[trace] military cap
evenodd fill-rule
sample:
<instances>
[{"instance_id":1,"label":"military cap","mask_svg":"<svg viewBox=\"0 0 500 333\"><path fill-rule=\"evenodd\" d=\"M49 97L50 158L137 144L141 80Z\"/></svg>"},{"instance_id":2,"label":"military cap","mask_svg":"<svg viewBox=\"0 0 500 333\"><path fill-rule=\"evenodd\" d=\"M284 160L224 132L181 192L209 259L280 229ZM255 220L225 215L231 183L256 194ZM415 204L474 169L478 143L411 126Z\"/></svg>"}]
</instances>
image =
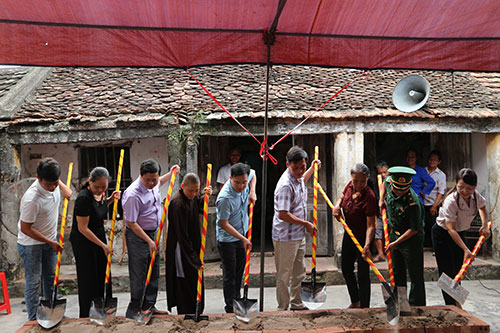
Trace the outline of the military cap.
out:
<instances>
[{"instance_id":1,"label":"military cap","mask_svg":"<svg viewBox=\"0 0 500 333\"><path fill-rule=\"evenodd\" d=\"M390 175L390 179L392 184L396 189L401 190L405 190L409 188L412 181L412 176L416 174L414 170L408 167L396 166L388 169Z\"/></svg>"}]
</instances>

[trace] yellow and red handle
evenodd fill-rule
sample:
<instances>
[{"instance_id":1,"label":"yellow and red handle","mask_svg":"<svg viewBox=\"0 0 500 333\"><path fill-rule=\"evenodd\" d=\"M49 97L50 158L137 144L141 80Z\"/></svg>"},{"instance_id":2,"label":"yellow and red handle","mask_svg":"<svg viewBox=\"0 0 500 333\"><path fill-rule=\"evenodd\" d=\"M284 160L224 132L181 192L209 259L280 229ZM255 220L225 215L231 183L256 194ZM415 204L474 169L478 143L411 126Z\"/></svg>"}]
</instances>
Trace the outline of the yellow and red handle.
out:
<instances>
[{"instance_id":1,"label":"yellow and red handle","mask_svg":"<svg viewBox=\"0 0 500 333\"><path fill-rule=\"evenodd\" d=\"M340 221L342 224L345 230L348 234L352 240L355 245L361 253L363 253L363 249L358 241L355 237L351 230L344 220L343 217L340 217ZM386 282L386 281L382 275L373 262L370 258L366 256L364 258L372 268L374 272L381 282ZM320 184L318 184L318 190L320 191L328 205L329 205L333 213L334 209L334 206L322 188Z\"/></svg>"},{"instance_id":2,"label":"yellow and red handle","mask_svg":"<svg viewBox=\"0 0 500 333\"><path fill-rule=\"evenodd\" d=\"M112 216L112 221L109 239L109 249L112 250L113 248L114 233L118 206L118 201L119 201L116 197L114 200L114 204ZM119 160L117 177L116 186L116 191L120 191L120 187L122 172L124 156L124 149L121 149L120 154ZM109 283L111 264L111 254L108 254L107 259L107 263L105 279L105 283L107 284Z\"/></svg>"},{"instance_id":3,"label":"yellow and red handle","mask_svg":"<svg viewBox=\"0 0 500 333\"><path fill-rule=\"evenodd\" d=\"M384 240L385 246L383 247L387 247L389 243L389 237L388 222L387 217L386 210L384 207L381 211L381 212L383 223ZM395 282L394 277L392 259L392 255L391 251L387 251L386 256L387 254L388 267L389 273L389 277L391 286L395 286ZM383 182L382 175L378 175L377 177L379 189L380 197L382 194L382 190L384 185Z\"/></svg>"},{"instance_id":4,"label":"yellow and red handle","mask_svg":"<svg viewBox=\"0 0 500 333\"><path fill-rule=\"evenodd\" d=\"M244 285L248 286L249 278L250 257L250 252L251 252L249 248L247 248L246 253L245 273L244 278ZM250 242L252 241L252 236L253 212L254 204L252 201L249 206L249 218L248 235L247 237Z\"/></svg>"},{"instance_id":5,"label":"yellow and red handle","mask_svg":"<svg viewBox=\"0 0 500 333\"><path fill-rule=\"evenodd\" d=\"M205 192L204 199L203 218L202 231L202 235L200 251L200 260L203 266L204 262L204 257L206 241L208 214L209 194ZM201 302L202 286L202 279L203 269L201 266L198 270L197 293L197 302ZM207 166L207 172L206 187L210 186L211 182L212 164L208 163Z\"/></svg>"},{"instance_id":6,"label":"yellow and red handle","mask_svg":"<svg viewBox=\"0 0 500 333\"><path fill-rule=\"evenodd\" d=\"M313 176L313 224L317 229L317 203L318 181L318 166L315 162L313 166L314 171ZM317 241L317 231L314 231L312 238L312 269L316 269L316 263ZM319 147L315 145L314 160L319 159Z\"/></svg>"},{"instance_id":7,"label":"yellow and red handle","mask_svg":"<svg viewBox=\"0 0 500 333\"><path fill-rule=\"evenodd\" d=\"M155 242L156 247L158 250L159 243L163 229L164 224L167 216L167 211L173 188L178 170L176 167L172 172L169 185L166 199L164 204L162 216L159 227ZM152 272L152 269L154 264L157 251L154 251L151 258L147 276L146 278L145 287L149 284Z\"/></svg>"},{"instance_id":8,"label":"yellow and red handle","mask_svg":"<svg viewBox=\"0 0 500 333\"><path fill-rule=\"evenodd\" d=\"M457 275L455 276L454 280L458 283L461 281L465 274L468 269L472 263L474 258L475 258L479 249L485 240L485 238L484 234L481 234L480 238L478 239L472 252L473 256L473 258L471 258L467 259L465 263L462 265L461 269ZM493 221L489 221L487 225L488 229L490 229Z\"/></svg>"},{"instance_id":9,"label":"yellow and red handle","mask_svg":"<svg viewBox=\"0 0 500 333\"><path fill-rule=\"evenodd\" d=\"M60 231L59 238L59 244L62 249L64 240L65 226L67 214L69 200L65 197L64 202L63 211ZM54 280L54 286L57 286L60 272L61 258L61 254L62 250L60 248L57 253L57 259L55 275ZM73 162L70 162L68 171L68 175L66 185L69 188L71 185L71 180L73 168Z\"/></svg>"}]
</instances>

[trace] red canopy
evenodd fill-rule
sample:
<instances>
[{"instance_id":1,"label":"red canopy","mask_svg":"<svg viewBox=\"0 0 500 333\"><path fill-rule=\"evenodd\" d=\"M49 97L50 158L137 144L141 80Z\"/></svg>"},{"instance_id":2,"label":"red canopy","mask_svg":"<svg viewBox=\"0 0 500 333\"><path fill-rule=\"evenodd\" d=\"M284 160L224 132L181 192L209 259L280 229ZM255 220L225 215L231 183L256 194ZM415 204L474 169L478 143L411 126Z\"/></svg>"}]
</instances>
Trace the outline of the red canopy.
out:
<instances>
[{"instance_id":1,"label":"red canopy","mask_svg":"<svg viewBox=\"0 0 500 333\"><path fill-rule=\"evenodd\" d=\"M0 63L57 66L170 66L179 67L209 64L234 63L266 63L267 50L263 37L276 18L276 40L271 49L271 63L305 64L366 68L413 68L418 69L500 71L500 3L496 0L408 0L404 1L384 0L371 1L361 0L189 0L70 0L39 1L35 0L3 0L0 9ZM277 15L280 2L284 5L281 15Z\"/></svg>"}]
</instances>

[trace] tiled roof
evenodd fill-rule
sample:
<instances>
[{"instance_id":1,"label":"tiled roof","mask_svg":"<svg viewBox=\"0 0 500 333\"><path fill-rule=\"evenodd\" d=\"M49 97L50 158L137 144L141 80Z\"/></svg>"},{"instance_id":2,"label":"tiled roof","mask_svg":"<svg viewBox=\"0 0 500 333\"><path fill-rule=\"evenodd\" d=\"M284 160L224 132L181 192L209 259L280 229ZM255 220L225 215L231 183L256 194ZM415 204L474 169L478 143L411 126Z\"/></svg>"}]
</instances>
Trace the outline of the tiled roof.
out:
<instances>
[{"instance_id":1,"label":"tiled roof","mask_svg":"<svg viewBox=\"0 0 500 333\"><path fill-rule=\"evenodd\" d=\"M167 68L55 68L35 92L12 118L9 124L50 123L61 121L78 122L92 122L101 120L138 121L160 120L168 116L178 117L181 122L185 121L193 111L203 111L211 121L228 117L183 70ZM368 79L360 78L336 97L313 117L335 119L381 117L431 118L438 117L469 118L491 118L500 116L500 99L497 91L481 84L482 80L473 74L462 72L455 73L430 71L374 70L367 73ZM360 70L302 66L277 66L273 66L270 90L270 118L302 118L322 104L343 86L362 73ZM265 96L265 66L255 65L218 65L212 66L191 68L190 72L231 112L238 117L263 117ZM410 74L423 75L431 85L431 96L426 106L417 112L405 113L399 111L392 105L392 90L399 80ZM0 79L0 88L5 83ZM493 79L498 80L496 73Z\"/></svg>"},{"instance_id":2,"label":"tiled roof","mask_svg":"<svg viewBox=\"0 0 500 333\"><path fill-rule=\"evenodd\" d=\"M29 71L25 68L11 68L0 68L0 98L2 98L10 89L12 87Z\"/></svg>"},{"instance_id":3,"label":"tiled roof","mask_svg":"<svg viewBox=\"0 0 500 333\"><path fill-rule=\"evenodd\" d=\"M471 73L472 76L479 81L482 85L486 87L493 92L499 95L500 95L500 74L498 73L487 73L482 72L478 73Z\"/></svg>"}]
</instances>

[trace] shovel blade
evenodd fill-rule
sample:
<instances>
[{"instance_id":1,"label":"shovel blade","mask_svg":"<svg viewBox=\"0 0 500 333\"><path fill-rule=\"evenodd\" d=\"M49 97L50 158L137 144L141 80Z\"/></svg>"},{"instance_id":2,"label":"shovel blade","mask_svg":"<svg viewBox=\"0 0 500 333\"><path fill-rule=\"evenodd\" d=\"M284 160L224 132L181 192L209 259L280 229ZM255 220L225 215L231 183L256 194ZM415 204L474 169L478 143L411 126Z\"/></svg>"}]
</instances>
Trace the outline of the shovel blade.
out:
<instances>
[{"instance_id":1,"label":"shovel blade","mask_svg":"<svg viewBox=\"0 0 500 333\"><path fill-rule=\"evenodd\" d=\"M412 315L412 311L408 300L407 293L407 288L403 286L398 286L397 289L397 294L399 299L400 311L400 315L405 316L410 316Z\"/></svg>"},{"instance_id":2,"label":"shovel blade","mask_svg":"<svg viewBox=\"0 0 500 333\"><path fill-rule=\"evenodd\" d=\"M313 310L319 309L326 301L327 296L326 293L326 283L321 283L315 282L313 287L313 282L302 282L301 287L301 298L303 303L308 309Z\"/></svg>"},{"instance_id":3,"label":"shovel blade","mask_svg":"<svg viewBox=\"0 0 500 333\"><path fill-rule=\"evenodd\" d=\"M233 302L233 307L236 318L247 323L258 315L259 312L257 299L239 298L235 298Z\"/></svg>"},{"instance_id":4,"label":"shovel blade","mask_svg":"<svg viewBox=\"0 0 500 333\"><path fill-rule=\"evenodd\" d=\"M437 283L440 288L445 292L452 297L461 304L464 304L469 294L469 292L458 283L452 279L443 272Z\"/></svg>"},{"instance_id":5,"label":"shovel blade","mask_svg":"<svg viewBox=\"0 0 500 333\"><path fill-rule=\"evenodd\" d=\"M153 312L153 307L147 309L139 311L136 318L137 322L147 325L149 322L152 316Z\"/></svg>"},{"instance_id":6,"label":"shovel blade","mask_svg":"<svg viewBox=\"0 0 500 333\"><path fill-rule=\"evenodd\" d=\"M390 325L395 326L399 321L399 300L397 294L397 289L391 288L387 282L382 282L382 291L384 302L386 305L386 311L387 319Z\"/></svg>"},{"instance_id":7,"label":"shovel blade","mask_svg":"<svg viewBox=\"0 0 500 333\"><path fill-rule=\"evenodd\" d=\"M103 298L96 298L91 302L91 306L89 314L90 321L95 323L99 325L105 325L112 321L116 316L117 305L118 301L117 298L109 298L104 301Z\"/></svg>"},{"instance_id":8,"label":"shovel blade","mask_svg":"<svg viewBox=\"0 0 500 333\"><path fill-rule=\"evenodd\" d=\"M61 299L54 302L42 300L39 305L37 309L37 320L40 326L46 329L50 329L56 326L63 319L66 307L66 299Z\"/></svg>"}]
</instances>

